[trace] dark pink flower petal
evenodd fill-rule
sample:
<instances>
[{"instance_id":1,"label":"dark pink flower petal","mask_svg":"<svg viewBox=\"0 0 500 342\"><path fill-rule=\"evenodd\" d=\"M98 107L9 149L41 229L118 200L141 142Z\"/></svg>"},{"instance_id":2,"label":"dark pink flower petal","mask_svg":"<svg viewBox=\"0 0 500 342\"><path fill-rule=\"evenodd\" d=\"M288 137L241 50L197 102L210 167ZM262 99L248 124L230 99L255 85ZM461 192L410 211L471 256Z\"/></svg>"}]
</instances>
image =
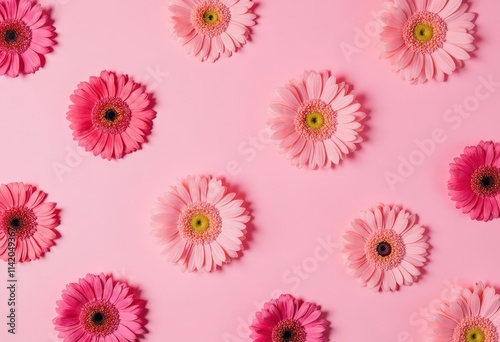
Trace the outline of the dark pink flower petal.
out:
<instances>
[{"instance_id":1,"label":"dark pink flower petal","mask_svg":"<svg viewBox=\"0 0 500 342\"><path fill-rule=\"evenodd\" d=\"M122 158L126 155L140 149L150 133L152 128L152 121L157 113L152 109L153 101L150 94L146 93L144 87L130 79L127 75L118 75L113 72L102 71L100 77L91 77L89 82L80 83L77 90L70 97L73 103L69 108L67 118L71 122L70 127L73 131L74 140L78 141L79 145L96 155L109 160Z\"/></svg>"},{"instance_id":2,"label":"dark pink flower petal","mask_svg":"<svg viewBox=\"0 0 500 342\"><path fill-rule=\"evenodd\" d=\"M62 294L62 301L58 301L56 310L59 315L53 320L55 330L59 331L59 335L65 342L78 341L94 341L113 342L117 341L136 342L145 332L144 325L145 321L144 317L145 311L144 303L134 294L124 297L130 288L125 282L116 281L110 276L102 274L98 275L89 274L83 279L79 279L78 283L68 284ZM118 294L124 294L123 298Z\"/></svg>"},{"instance_id":3,"label":"dark pink flower petal","mask_svg":"<svg viewBox=\"0 0 500 342\"><path fill-rule=\"evenodd\" d=\"M54 44L55 32L55 28L49 23L47 14L37 2L32 0L5 0L0 2L0 75L6 75L12 77L17 77L21 74L28 74L35 73L42 65L43 55L51 51Z\"/></svg>"},{"instance_id":4,"label":"dark pink flower petal","mask_svg":"<svg viewBox=\"0 0 500 342\"><path fill-rule=\"evenodd\" d=\"M31 261L39 258L45 254L55 243L54 241L57 236L55 229L59 224L59 216L56 207L56 203L48 202L43 202L47 196L44 192L37 190L32 186L21 183L8 183L10 184L0 186L0 258L8 261L9 255L7 240L10 236L15 236L15 256L16 262L22 262Z\"/></svg>"},{"instance_id":5,"label":"dark pink flower petal","mask_svg":"<svg viewBox=\"0 0 500 342\"><path fill-rule=\"evenodd\" d=\"M450 164L450 177L448 184L449 194L452 200L456 202L456 207L466 213L474 220L487 221L500 217L500 144L489 141L485 142L481 141L477 146L469 146L465 148L464 152L459 158L455 158L454 163Z\"/></svg>"}]
</instances>

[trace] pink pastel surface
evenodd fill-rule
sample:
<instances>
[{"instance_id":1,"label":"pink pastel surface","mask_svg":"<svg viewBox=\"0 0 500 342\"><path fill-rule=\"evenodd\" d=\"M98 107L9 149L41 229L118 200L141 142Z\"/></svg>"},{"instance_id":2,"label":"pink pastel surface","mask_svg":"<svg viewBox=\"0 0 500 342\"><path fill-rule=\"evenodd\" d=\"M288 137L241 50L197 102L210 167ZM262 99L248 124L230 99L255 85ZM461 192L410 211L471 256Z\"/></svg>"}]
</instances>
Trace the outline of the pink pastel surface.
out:
<instances>
[{"instance_id":1,"label":"pink pastel surface","mask_svg":"<svg viewBox=\"0 0 500 342\"><path fill-rule=\"evenodd\" d=\"M239 52L214 64L203 63L185 54L181 46L169 36L167 0L45 0L41 2L51 8L58 36L55 51L47 56L46 66L33 75L16 79L0 78L0 182L21 181L35 185L61 208L60 238L45 258L18 266L18 326L16 335L7 334L6 263L0 271L0 341L57 341L52 322L64 285L90 273L112 272L142 290L142 297L148 301L148 333L143 341L249 341L249 318L277 291L320 304L331 322L330 338L335 341L364 341L415 342L424 340L426 326L422 316L435 298L446 297L446 284L470 285L479 279L491 286L500 287L499 257L500 221L475 222L455 208L447 193L448 164L468 146L483 140L500 140L499 128L500 84L478 90L480 77L500 82L498 3L488 0L473 0L470 10L478 14L475 56L444 83L429 82L419 86L410 85L391 72L389 61L379 59L374 37L356 38L357 32L373 28L373 13L381 9L384 1L279 0L261 1L255 10L259 17L249 43ZM243 257L211 274L182 274L180 267L168 265L150 231L150 211L158 195L187 174L229 174L230 188L245 197L253 217ZM327 70L352 85L369 118L362 147L333 169L314 171L291 166L264 135L258 138L270 116L267 110L275 88L301 75L304 69ZM85 153L83 157L68 157L78 149L66 119L69 97L79 83L105 69L129 74L155 92L157 116L149 141L142 150L112 162ZM358 212L381 202L398 204L415 213L430 235L430 259L419 282L393 293L375 293L361 286L345 272L339 246L341 235ZM400 157L420 163L391 189L385 177L388 171L397 175ZM416 142L431 138L436 129L439 142L421 161ZM464 119L454 112L454 105L464 103L473 109ZM71 171L58 176L53 167L65 164ZM349 45L357 50L347 59L341 48ZM320 242L332 240L333 247L324 250ZM302 279L294 273L300 265Z\"/></svg>"}]
</instances>

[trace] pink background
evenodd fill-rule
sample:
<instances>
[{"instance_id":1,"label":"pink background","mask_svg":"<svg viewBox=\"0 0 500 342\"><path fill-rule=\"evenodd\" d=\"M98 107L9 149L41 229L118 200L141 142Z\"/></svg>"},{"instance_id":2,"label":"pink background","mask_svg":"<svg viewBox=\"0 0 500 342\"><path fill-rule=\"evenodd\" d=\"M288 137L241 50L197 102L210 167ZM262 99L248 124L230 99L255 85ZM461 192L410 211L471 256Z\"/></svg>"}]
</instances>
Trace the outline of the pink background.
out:
<instances>
[{"instance_id":1,"label":"pink background","mask_svg":"<svg viewBox=\"0 0 500 342\"><path fill-rule=\"evenodd\" d=\"M18 335L8 335L3 322L0 331L0 341L57 341L52 323L56 303L66 283L73 282L87 273L111 272L140 288L149 308L146 341L248 341L247 319L278 290L320 304L331 322L331 339L337 341L421 341L426 333L422 315L434 299L447 296L446 287L454 283L467 285L479 280L500 287L499 256L500 220L487 223L474 222L454 208L447 194L448 164L467 146L485 139L500 141L498 115L500 86L494 87L488 99L473 103L480 76L500 81L498 3L488 0L473 1L471 8L477 15L477 50L473 59L443 84L431 82L423 86L410 86L390 71L389 62L379 59L374 37L356 35L374 26L372 13L381 9L384 1L281 0L261 1L255 10L259 17L249 44L231 58L204 65L188 55L169 35L167 0L43 0L51 9L58 34L58 45L48 57L46 66L34 75L16 79L0 78L0 130L1 182L25 181L49 193L49 201L56 201L62 210L58 244L41 260L18 266ZM150 210L158 195L183 176L202 173L225 175L229 183L247 200L253 219L244 256L212 274L188 274L167 263L150 232ZM353 85L369 116L363 147L334 170L316 171L293 168L266 138L264 129L274 89L301 74L304 69L327 70ZM141 151L111 163L88 154L74 158L77 148L65 117L75 85L104 69L124 72L145 83L156 96L158 113L150 140ZM432 246L430 260L420 281L395 293L373 293L345 273L338 243L343 232L359 211L381 202L400 204L418 215L422 224L428 228ZM387 172L398 173L399 156L420 164L391 189L385 178ZM437 128L445 135L424 160L414 140L429 139ZM469 106L477 105L467 118L459 119L456 113L443 114L466 101ZM7 315L4 267L1 271L0 317ZM357 50L347 58L341 49L348 45ZM65 164L67 172L59 176L53 168ZM331 249L318 251L327 240L333 241ZM300 265L302 279L293 274Z\"/></svg>"}]
</instances>

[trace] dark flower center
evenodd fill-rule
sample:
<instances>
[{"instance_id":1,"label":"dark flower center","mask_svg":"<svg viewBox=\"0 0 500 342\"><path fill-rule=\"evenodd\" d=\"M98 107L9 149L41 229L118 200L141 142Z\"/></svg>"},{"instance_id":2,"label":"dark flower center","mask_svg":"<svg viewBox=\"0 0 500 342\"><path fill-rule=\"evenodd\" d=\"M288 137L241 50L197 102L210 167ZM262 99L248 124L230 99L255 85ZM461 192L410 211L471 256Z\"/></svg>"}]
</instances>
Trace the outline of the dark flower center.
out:
<instances>
[{"instance_id":1,"label":"dark flower center","mask_svg":"<svg viewBox=\"0 0 500 342\"><path fill-rule=\"evenodd\" d=\"M96 324L96 325L100 325L104 324L105 320L105 317L103 313L98 311L99 312L95 312L92 316L92 322Z\"/></svg>"},{"instance_id":2,"label":"dark flower center","mask_svg":"<svg viewBox=\"0 0 500 342\"><path fill-rule=\"evenodd\" d=\"M497 196L500 192L500 169L495 167L489 166L484 166L477 169L474 173L471 178L471 186L473 191L478 195L488 197Z\"/></svg>"},{"instance_id":3,"label":"dark flower center","mask_svg":"<svg viewBox=\"0 0 500 342\"><path fill-rule=\"evenodd\" d=\"M377 252L380 256L385 257L390 255L392 251L392 247L391 246L388 242L384 241L383 241L379 243L376 248Z\"/></svg>"},{"instance_id":4,"label":"dark flower center","mask_svg":"<svg viewBox=\"0 0 500 342\"><path fill-rule=\"evenodd\" d=\"M9 43L13 43L17 41L19 36L17 32L15 30L9 29L5 31L5 33L4 37L5 41Z\"/></svg>"},{"instance_id":5,"label":"dark flower center","mask_svg":"<svg viewBox=\"0 0 500 342\"><path fill-rule=\"evenodd\" d=\"M21 228L22 224L22 220L19 218L15 217L10 220L10 228L18 230L17 229Z\"/></svg>"},{"instance_id":6,"label":"dark flower center","mask_svg":"<svg viewBox=\"0 0 500 342\"><path fill-rule=\"evenodd\" d=\"M112 122L116 120L118 116L118 114L116 110L112 108L108 109L107 109L104 116L106 120L110 121Z\"/></svg>"},{"instance_id":7,"label":"dark flower center","mask_svg":"<svg viewBox=\"0 0 500 342\"><path fill-rule=\"evenodd\" d=\"M112 304L107 300L103 299L85 304L80 313L80 320L81 326L85 332L93 336L93 340L100 341L109 340L105 337L116 331L120 324L120 313L114 304Z\"/></svg>"},{"instance_id":8,"label":"dark flower center","mask_svg":"<svg viewBox=\"0 0 500 342\"><path fill-rule=\"evenodd\" d=\"M284 330L282 334L282 337L283 341L289 341L293 339L293 331L289 330Z\"/></svg>"},{"instance_id":9,"label":"dark flower center","mask_svg":"<svg viewBox=\"0 0 500 342\"><path fill-rule=\"evenodd\" d=\"M29 47L31 43L32 39L32 32L31 28L27 26L25 22L19 19L6 19L4 20L0 20L0 50L4 52L9 53L21 54L25 52Z\"/></svg>"},{"instance_id":10,"label":"dark flower center","mask_svg":"<svg viewBox=\"0 0 500 342\"><path fill-rule=\"evenodd\" d=\"M489 175L485 175L481 180L481 183L484 188L488 189L494 186L495 185L495 181L493 177Z\"/></svg>"},{"instance_id":11,"label":"dark flower center","mask_svg":"<svg viewBox=\"0 0 500 342\"><path fill-rule=\"evenodd\" d=\"M24 207L14 207L0 214L0 231L4 231L8 235L14 235L18 239L24 239L31 236L36 232L37 222L37 218L31 209Z\"/></svg>"},{"instance_id":12,"label":"dark flower center","mask_svg":"<svg viewBox=\"0 0 500 342\"><path fill-rule=\"evenodd\" d=\"M295 320L285 319L277 324L273 329L271 339L274 342L306 342L307 336L304 326L299 322Z\"/></svg>"}]
</instances>

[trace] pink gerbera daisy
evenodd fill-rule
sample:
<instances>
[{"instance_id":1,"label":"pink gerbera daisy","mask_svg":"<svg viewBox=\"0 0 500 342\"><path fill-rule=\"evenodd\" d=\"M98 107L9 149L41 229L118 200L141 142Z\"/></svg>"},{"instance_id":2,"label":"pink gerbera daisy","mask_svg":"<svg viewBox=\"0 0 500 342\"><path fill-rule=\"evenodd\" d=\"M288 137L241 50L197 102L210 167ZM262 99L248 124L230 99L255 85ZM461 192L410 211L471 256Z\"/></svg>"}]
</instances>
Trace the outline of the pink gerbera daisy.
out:
<instances>
[{"instance_id":1,"label":"pink gerbera daisy","mask_svg":"<svg viewBox=\"0 0 500 342\"><path fill-rule=\"evenodd\" d=\"M228 193L220 180L207 176L189 177L170 189L170 191L159 198L152 216L153 235L157 237L165 248L164 253L168 255L169 261L181 265L183 269L190 272L199 271L205 271L209 272L238 256L238 252L243 248L242 244L246 231L246 224L250 218L242 204L244 200L234 200L235 193Z\"/></svg>"},{"instance_id":2,"label":"pink gerbera daisy","mask_svg":"<svg viewBox=\"0 0 500 342\"><path fill-rule=\"evenodd\" d=\"M383 26L380 37L382 52L382 57L390 59L393 71L399 73L401 78L414 84L423 83L433 78L439 81L444 81L445 74L449 75L458 67L462 67L463 61L470 58L469 52L474 50L472 31L474 14L467 12L468 5L462 0L395 0L386 5L386 9L381 16Z\"/></svg>"},{"instance_id":3,"label":"pink gerbera daisy","mask_svg":"<svg viewBox=\"0 0 500 342\"><path fill-rule=\"evenodd\" d=\"M88 341L111 342L121 341L126 342L135 342L145 333L144 324L144 301L139 299L127 283L115 280L109 275L100 274L100 275L87 274L85 278L79 279L78 283L70 283L62 293L62 300L58 301L56 310L58 315L53 321L55 328L59 332L58 336L66 342L84 342Z\"/></svg>"},{"instance_id":4,"label":"pink gerbera daisy","mask_svg":"<svg viewBox=\"0 0 500 342\"><path fill-rule=\"evenodd\" d=\"M253 0L175 0L170 5L171 18L174 24L174 33L182 45L184 45L187 53L193 55L202 61L207 61L214 62L221 56L230 57L235 51L243 46L247 41L250 31L249 27L255 25L255 21L256 15L250 12L253 5Z\"/></svg>"},{"instance_id":5,"label":"pink gerbera daisy","mask_svg":"<svg viewBox=\"0 0 500 342\"><path fill-rule=\"evenodd\" d=\"M95 156L100 155L108 160L121 158L125 155L141 148L142 143L146 142L152 128L152 121L157 113L152 109L153 103L151 95L145 92L145 87L133 81L126 75L119 75L113 72L102 71L99 77L91 77L89 81L80 83L71 98L74 104L71 105L67 117L71 124L73 131L74 140L88 151L92 151Z\"/></svg>"},{"instance_id":6,"label":"pink gerbera daisy","mask_svg":"<svg viewBox=\"0 0 500 342\"><path fill-rule=\"evenodd\" d=\"M500 314L500 296L493 287L485 287L481 282L474 286L473 291L466 289L462 289L460 295L455 299L451 301L445 301L440 305L440 309L433 313L431 319L431 324L432 332L431 341L438 342L499 342Z\"/></svg>"},{"instance_id":7,"label":"pink gerbera daisy","mask_svg":"<svg viewBox=\"0 0 500 342\"><path fill-rule=\"evenodd\" d=\"M358 279L363 286L367 286L375 290L394 291L401 285L411 285L420 274L419 267L423 266L426 260L428 244L424 228L416 223L416 216L396 206L381 205L361 212L360 218L356 218L351 224L351 228L347 230L343 237L343 254L348 273Z\"/></svg>"},{"instance_id":8,"label":"pink gerbera daisy","mask_svg":"<svg viewBox=\"0 0 500 342\"><path fill-rule=\"evenodd\" d=\"M459 158L455 158L455 163L450 163L450 172L451 176L448 184L449 194L454 202L456 200L456 208L461 208L463 213L469 213L471 218L475 220L489 221L500 217L500 143L488 142L481 141L479 145L466 147L464 153Z\"/></svg>"},{"instance_id":9,"label":"pink gerbera daisy","mask_svg":"<svg viewBox=\"0 0 500 342\"><path fill-rule=\"evenodd\" d=\"M260 311L256 313L256 318L250 328L252 329L251 337L254 342L323 342L327 341L326 331L329 324L328 321L321 317L322 313L319 306L315 304L301 301L288 294L285 294L264 304L264 308Z\"/></svg>"},{"instance_id":10,"label":"pink gerbera daisy","mask_svg":"<svg viewBox=\"0 0 500 342\"><path fill-rule=\"evenodd\" d=\"M47 14L38 3L28 0L0 0L0 75L7 75L11 77L16 77L22 74L29 74L34 73L41 67L44 62L44 55L52 51L52 46L54 45L55 29L52 25Z\"/></svg>"},{"instance_id":11,"label":"pink gerbera daisy","mask_svg":"<svg viewBox=\"0 0 500 342\"><path fill-rule=\"evenodd\" d=\"M363 140L359 133L364 128L360 122L366 115L359 111L360 105L349 91L349 87L344 82L338 83L335 77L325 72L320 73L306 71L300 81L293 80L281 88L276 89L279 99L269 105L274 118L268 122L273 133L271 138L278 142L282 151L293 164L300 167L307 165L313 169L330 167L331 164L338 164L347 154L356 150L356 144Z\"/></svg>"},{"instance_id":12,"label":"pink gerbera daisy","mask_svg":"<svg viewBox=\"0 0 500 342\"><path fill-rule=\"evenodd\" d=\"M31 261L39 258L47 252L54 243L57 236L55 229L59 224L58 210L56 208L56 203L50 202L44 202L48 194L36 189L32 186L21 183L8 183L10 184L0 186L0 257L4 260L8 260L13 257L8 252L12 247L12 243L15 243L15 256L16 262L20 262Z\"/></svg>"}]
</instances>

